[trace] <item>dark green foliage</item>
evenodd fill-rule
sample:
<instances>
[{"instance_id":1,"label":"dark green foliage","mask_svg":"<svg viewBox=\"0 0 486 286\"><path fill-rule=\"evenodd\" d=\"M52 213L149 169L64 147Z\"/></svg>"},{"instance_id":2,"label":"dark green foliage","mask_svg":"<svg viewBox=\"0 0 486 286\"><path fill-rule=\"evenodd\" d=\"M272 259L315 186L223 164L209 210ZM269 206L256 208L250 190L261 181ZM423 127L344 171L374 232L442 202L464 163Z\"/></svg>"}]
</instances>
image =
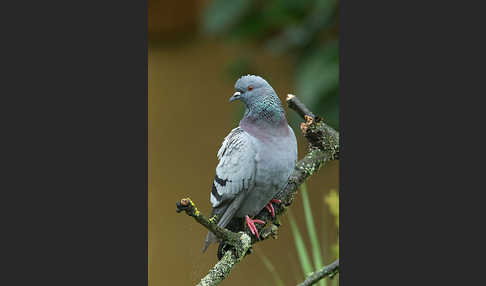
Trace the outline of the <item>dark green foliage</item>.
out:
<instances>
[{"instance_id":1,"label":"dark green foliage","mask_svg":"<svg viewBox=\"0 0 486 286\"><path fill-rule=\"evenodd\" d=\"M234 28L240 22L242 18L249 9L252 1L242 0L235 0L231 1L223 0L213 0L208 6L205 11L204 17L203 28L203 32L210 34L215 34L224 33Z\"/></svg>"},{"instance_id":2,"label":"dark green foliage","mask_svg":"<svg viewBox=\"0 0 486 286\"><path fill-rule=\"evenodd\" d=\"M259 44L263 48L275 54L289 54L295 63L294 83L296 94L314 113L323 116L326 122L338 130L339 106L338 88L339 78L338 37L338 23L337 18L338 4L336 0L271 0L267 1L247 0L228 1L224 0L213 0L206 9L203 18L203 31L209 35L223 37L228 40L253 42ZM244 74L255 71L251 55L242 55L242 57L234 59L234 63L228 65L228 70L233 74Z\"/></svg>"}]
</instances>

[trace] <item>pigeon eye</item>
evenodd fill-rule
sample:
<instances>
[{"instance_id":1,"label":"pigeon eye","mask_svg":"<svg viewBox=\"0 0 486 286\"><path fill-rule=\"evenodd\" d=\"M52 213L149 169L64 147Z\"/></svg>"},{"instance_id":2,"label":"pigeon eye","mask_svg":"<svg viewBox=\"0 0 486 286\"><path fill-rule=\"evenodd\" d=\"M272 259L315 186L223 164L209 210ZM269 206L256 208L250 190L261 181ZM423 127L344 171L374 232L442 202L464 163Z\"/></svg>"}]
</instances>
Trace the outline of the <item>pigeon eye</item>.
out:
<instances>
[{"instance_id":1,"label":"pigeon eye","mask_svg":"<svg viewBox=\"0 0 486 286\"><path fill-rule=\"evenodd\" d=\"M249 91L253 90L253 86L249 85L251 86L248 86L248 89Z\"/></svg>"}]
</instances>

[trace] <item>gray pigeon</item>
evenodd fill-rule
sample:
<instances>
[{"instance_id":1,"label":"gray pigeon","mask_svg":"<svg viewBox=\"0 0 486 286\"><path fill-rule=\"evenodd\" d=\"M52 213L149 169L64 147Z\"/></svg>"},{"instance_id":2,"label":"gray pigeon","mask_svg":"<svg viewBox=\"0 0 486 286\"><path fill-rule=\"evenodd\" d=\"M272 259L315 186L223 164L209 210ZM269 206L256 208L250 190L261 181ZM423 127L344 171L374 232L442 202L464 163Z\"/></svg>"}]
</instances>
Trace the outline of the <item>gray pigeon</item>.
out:
<instances>
[{"instance_id":1,"label":"gray pigeon","mask_svg":"<svg viewBox=\"0 0 486 286\"><path fill-rule=\"evenodd\" d=\"M297 144L295 135L292 129L288 124L283 107L273 88L261 77L253 75L247 75L238 79L235 85L235 92L229 101L242 100L247 108L238 128L233 129L225 139L218 153L219 162L213 183L210 198L213 208L211 216L216 215L219 227L226 227L233 218L244 218L252 234L259 238L259 234L254 224L265 222L250 218L256 215L265 207L274 216L273 202L280 202L273 199L276 194L285 187L296 163L297 157ZM203 253L211 243L218 240L213 233L209 232L203 247Z\"/></svg>"}]
</instances>

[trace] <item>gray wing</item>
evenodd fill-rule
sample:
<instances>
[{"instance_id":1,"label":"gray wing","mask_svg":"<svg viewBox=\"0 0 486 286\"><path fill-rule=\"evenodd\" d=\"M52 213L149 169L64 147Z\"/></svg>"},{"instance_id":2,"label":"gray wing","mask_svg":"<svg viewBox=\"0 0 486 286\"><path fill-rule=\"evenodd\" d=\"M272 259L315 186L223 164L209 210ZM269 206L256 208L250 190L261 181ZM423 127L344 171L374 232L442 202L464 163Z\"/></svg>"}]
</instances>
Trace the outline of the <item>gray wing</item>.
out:
<instances>
[{"instance_id":1,"label":"gray wing","mask_svg":"<svg viewBox=\"0 0 486 286\"><path fill-rule=\"evenodd\" d=\"M212 215L217 215L218 219L218 226L224 227L229 223L240 206L246 195L246 191L253 185L256 167L256 156L257 152L248 133L246 133L242 128L238 127L231 131L229 135L225 138L221 147L218 153L219 163L216 169L216 174L213 183L210 198L213 208ZM209 231L203 249L203 253L211 243L216 241L216 237Z\"/></svg>"},{"instance_id":2,"label":"gray wing","mask_svg":"<svg viewBox=\"0 0 486 286\"><path fill-rule=\"evenodd\" d=\"M282 185L280 189L279 194L285 189L288 183L288 180L292 174L295 168L296 162L297 164L298 152L297 141L293 130L289 125L290 134L289 139L290 137L290 141L289 143L291 152L287 155L289 156L288 160L286 160L288 164L287 167L288 172L285 174L286 178L283 185Z\"/></svg>"}]
</instances>

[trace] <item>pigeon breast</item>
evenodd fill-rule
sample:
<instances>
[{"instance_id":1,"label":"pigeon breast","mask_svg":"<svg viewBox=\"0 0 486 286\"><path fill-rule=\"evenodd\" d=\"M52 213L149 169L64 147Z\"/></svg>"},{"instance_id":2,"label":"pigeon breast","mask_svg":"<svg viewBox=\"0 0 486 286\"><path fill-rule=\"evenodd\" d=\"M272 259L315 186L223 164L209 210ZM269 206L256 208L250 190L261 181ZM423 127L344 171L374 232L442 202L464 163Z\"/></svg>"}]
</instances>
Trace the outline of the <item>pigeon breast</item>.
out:
<instances>
[{"instance_id":1,"label":"pigeon breast","mask_svg":"<svg viewBox=\"0 0 486 286\"><path fill-rule=\"evenodd\" d=\"M259 213L265 206L278 192L284 188L287 183L289 178L293 171L297 160L297 142L293 130L285 123L285 131L282 136L270 136L266 138L260 138L256 136L250 136L253 146L256 150L255 161L255 175L253 179L253 185L235 215L237 217L243 217L247 215L253 216Z\"/></svg>"}]
</instances>

